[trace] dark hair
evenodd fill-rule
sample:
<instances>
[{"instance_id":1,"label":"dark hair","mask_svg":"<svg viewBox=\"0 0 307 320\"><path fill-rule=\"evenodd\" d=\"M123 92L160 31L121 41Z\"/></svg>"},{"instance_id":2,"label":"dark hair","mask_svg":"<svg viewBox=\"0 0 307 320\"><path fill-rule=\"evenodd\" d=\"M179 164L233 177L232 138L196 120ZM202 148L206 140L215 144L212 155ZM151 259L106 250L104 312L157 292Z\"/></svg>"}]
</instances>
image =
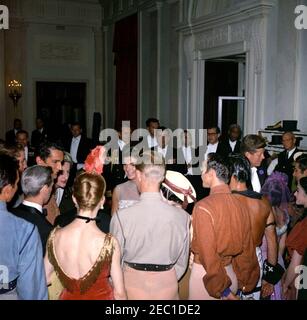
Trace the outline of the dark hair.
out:
<instances>
[{"instance_id":1,"label":"dark hair","mask_svg":"<svg viewBox=\"0 0 307 320\"><path fill-rule=\"evenodd\" d=\"M298 184L299 182L299 184L303 189L306 195L307 193L307 177L303 177L299 180Z\"/></svg>"},{"instance_id":2,"label":"dark hair","mask_svg":"<svg viewBox=\"0 0 307 320\"><path fill-rule=\"evenodd\" d=\"M14 121L14 125L18 122L22 123L21 119L17 118L15 118Z\"/></svg>"},{"instance_id":3,"label":"dark hair","mask_svg":"<svg viewBox=\"0 0 307 320\"><path fill-rule=\"evenodd\" d=\"M219 127L217 126L210 126L212 127L208 127L207 130L207 131L211 129L215 129L217 134L220 134L221 131Z\"/></svg>"},{"instance_id":4,"label":"dark hair","mask_svg":"<svg viewBox=\"0 0 307 320\"><path fill-rule=\"evenodd\" d=\"M82 129L82 126L80 122L74 122L72 123L71 124L71 128L74 126L79 126L80 129Z\"/></svg>"},{"instance_id":5,"label":"dark hair","mask_svg":"<svg viewBox=\"0 0 307 320\"><path fill-rule=\"evenodd\" d=\"M1 193L4 187L8 185L15 185L16 181L18 177L18 163L16 159L8 155L1 153L0 154L0 193Z\"/></svg>"},{"instance_id":6,"label":"dark hair","mask_svg":"<svg viewBox=\"0 0 307 320\"><path fill-rule=\"evenodd\" d=\"M230 155L228 158L229 172L230 170L230 177L234 176L235 177L236 177L239 182L246 183L250 181L251 177L251 169L249 161L243 155L235 154L234 155Z\"/></svg>"},{"instance_id":7,"label":"dark hair","mask_svg":"<svg viewBox=\"0 0 307 320\"><path fill-rule=\"evenodd\" d=\"M215 153L210 153L208 154L207 167L207 172L211 169L213 169L216 173L217 178L222 181L226 183L230 182L229 181L230 175L228 167L225 160L219 155Z\"/></svg>"},{"instance_id":8,"label":"dark hair","mask_svg":"<svg viewBox=\"0 0 307 320\"><path fill-rule=\"evenodd\" d=\"M27 137L28 139L28 135L29 136L27 131L25 130L20 130L16 133L16 137L18 134L25 134Z\"/></svg>"},{"instance_id":9,"label":"dark hair","mask_svg":"<svg viewBox=\"0 0 307 320\"><path fill-rule=\"evenodd\" d=\"M155 123L158 123L159 125L159 120L155 118L148 118L146 121L146 127L149 127L151 122Z\"/></svg>"},{"instance_id":10,"label":"dark hair","mask_svg":"<svg viewBox=\"0 0 307 320\"><path fill-rule=\"evenodd\" d=\"M259 135L255 135L251 134L244 137L241 144L241 152L243 155L247 152L252 153L254 153L258 150L256 149L264 148L266 147L266 143L263 137Z\"/></svg>"},{"instance_id":11,"label":"dark hair","mask_svg":"<svg viewBox=\"0 0 307 320\"><path fill-rule=\"evenodd\" d=\"M306 170L307 170L307 154L303 154L299 156L295 161L295 163L297 163L302 173Z\"/></svg>"},{"instance_id":12,"label":"dark hair","mask_svg":"<svg viewBox=\"0 0 307 320\"><path fill-rule=\"evenodd\" d=\"M64 154L64 148L55 143L51 142L45 142L41 144L40 144L39 148L37 148L36 152L36 156L39 156L44 162L49 156L50 158L51 150L58 150L63 152Z\"/></svg>"}]
</instances>

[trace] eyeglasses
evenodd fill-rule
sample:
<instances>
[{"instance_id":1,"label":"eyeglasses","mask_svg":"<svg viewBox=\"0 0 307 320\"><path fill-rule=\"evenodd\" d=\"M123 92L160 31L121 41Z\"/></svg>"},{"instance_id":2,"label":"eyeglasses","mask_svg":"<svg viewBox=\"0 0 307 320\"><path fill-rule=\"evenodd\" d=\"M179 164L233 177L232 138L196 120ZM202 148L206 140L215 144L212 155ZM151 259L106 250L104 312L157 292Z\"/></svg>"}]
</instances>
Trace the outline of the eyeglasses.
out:
<instances>
[{"instance_id":1,"label":"eyeglasses","mask_svg":"<svg viewBox=\"0 0 307 320\"><path fill-rule=\"evenodd\" d=\"M208 136L214 135L218 135L218 133L207 133Z\"/></svg>"}]
</instances>

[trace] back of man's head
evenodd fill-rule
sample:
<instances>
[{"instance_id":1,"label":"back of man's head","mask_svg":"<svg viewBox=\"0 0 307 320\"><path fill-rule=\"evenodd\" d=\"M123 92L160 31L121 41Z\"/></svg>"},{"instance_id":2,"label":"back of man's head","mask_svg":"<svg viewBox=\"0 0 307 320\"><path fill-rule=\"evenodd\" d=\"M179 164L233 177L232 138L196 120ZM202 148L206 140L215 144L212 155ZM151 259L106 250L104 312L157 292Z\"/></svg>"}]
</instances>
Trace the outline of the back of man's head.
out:
<instances>
[{"instance_id":1,"label":"back of man's head","mask_svg":"<svg viewBox=\"0 0 307 320\"><path fill-rule=\"evenodd\" d=\"M18 178L18 163L16 159L6 154L0 153L0 193L1 195L2 191L5 186L10 185L14 186Z\"/></svg>"},{"instance_id":2,"label":"back of man's head","mask_svg":"<svg viewBox=\"0 0 307 320\"><path fill-rule=\"evenodd\" d=\"M144 152L138 160L136 165L136 169L144 174L146 178L150 181L154 183L160 183L164 180L165 172L165 163L163 159L162 155L157 152L153 151L147 151L149 152Z\"/></svg>"},{"instance_id":3,"label":"back of man's head","mask_svg":"<svg viewBox=\"0 0 307 320\"><path fill-rule=\"evenodd\" d=\"M215 153L210 153L208 154L207 163L207 172L211 169L215 171L216 175L216 176L220 181L225 183L226 185L229 181L230 176L228 167L224 158L219 155Z\"/></svg>"},{"instance_id":4,"label":"back of man's head","mask_svg":"<svg viewBox=\"0 0 307 320\"><path fill-rule=\"evenodd\" d=\"M250 181L251 175L251 167L249 161L243 155L235 154L234 155L230 155L228 158L229 169L230 173L230 177L235 177L237 181L242 183L246 183Z\"/></svg>"},{"instance_id":5,"label":"back of man's head","mask_svg":"<svg viewBox=\"0 0 307 320\"><path fill-rule=\"evenodd\" d=\"M46 185L48 188L52 183L53 182L52 175L52 169L49 167L45 167L37 165L30 167L25 170L22 175L21 182L22 189L24 194L26 198L29 197L34 197L38 195L43 187Z\"/></svg>"}]
</instances>

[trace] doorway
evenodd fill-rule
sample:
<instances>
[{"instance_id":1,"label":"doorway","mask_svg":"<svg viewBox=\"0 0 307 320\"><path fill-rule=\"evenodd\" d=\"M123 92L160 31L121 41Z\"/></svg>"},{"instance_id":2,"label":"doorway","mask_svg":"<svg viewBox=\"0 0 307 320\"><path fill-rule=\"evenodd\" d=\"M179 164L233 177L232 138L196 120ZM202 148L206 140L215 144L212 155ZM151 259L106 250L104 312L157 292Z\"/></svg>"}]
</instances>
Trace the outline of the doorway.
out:
<instances>
[{"instance_id":1,"label":"doorway","mask_svg":"<svg viewBox=\"0 0 307 320\"><path fill-rule=\"evenodd\" d=\"M83 131L86 136L86 83L68 82L52 82L40 81L36 83L37 118L38 117L42 118L48 131L49 136L51 141L58 141L61 137L66 136L69 129L69 125L74 122L80 122L83 128Z\"/></svg>"},{"instance_id":2,"label":"doorway","mask_svg":"<svg viewBox=\"0 0 307 320\"><path fill-rule=\"evenodd\" d=\"M245 54L240 54L231 56L224 57L206 60L205 65L204 113L204 128L216 126L221 123L221 128L222 139L227 136L228 129L231 124L238 123L238 119L242 118L242 103L239 103L238 100L232 99L224 99L223 104L222 113L219 114L219 97L245 97L245 66L246 58Z\"/></svg>"}]
</instances>

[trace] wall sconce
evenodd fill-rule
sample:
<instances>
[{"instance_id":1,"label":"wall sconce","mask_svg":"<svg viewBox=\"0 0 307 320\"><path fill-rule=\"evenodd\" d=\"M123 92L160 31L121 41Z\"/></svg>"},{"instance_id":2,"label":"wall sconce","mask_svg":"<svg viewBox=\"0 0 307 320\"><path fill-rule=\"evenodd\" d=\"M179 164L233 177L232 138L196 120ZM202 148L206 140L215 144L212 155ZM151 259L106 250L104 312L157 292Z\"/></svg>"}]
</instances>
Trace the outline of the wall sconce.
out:
<instances>
[{"instance_id":1,"label":"wall sconce","mask_svg":"<svg viewBox=\"0 0 307 320\"><path fill-rule=\"evenodd\" d=\"M9 97L13 100L14 107L17 108L18 100L22 97L22 93L21 91L22 85L16 80L11 80L8 86L9 90L9 94L8 92Z\"/></svg>"}]
</instances>

